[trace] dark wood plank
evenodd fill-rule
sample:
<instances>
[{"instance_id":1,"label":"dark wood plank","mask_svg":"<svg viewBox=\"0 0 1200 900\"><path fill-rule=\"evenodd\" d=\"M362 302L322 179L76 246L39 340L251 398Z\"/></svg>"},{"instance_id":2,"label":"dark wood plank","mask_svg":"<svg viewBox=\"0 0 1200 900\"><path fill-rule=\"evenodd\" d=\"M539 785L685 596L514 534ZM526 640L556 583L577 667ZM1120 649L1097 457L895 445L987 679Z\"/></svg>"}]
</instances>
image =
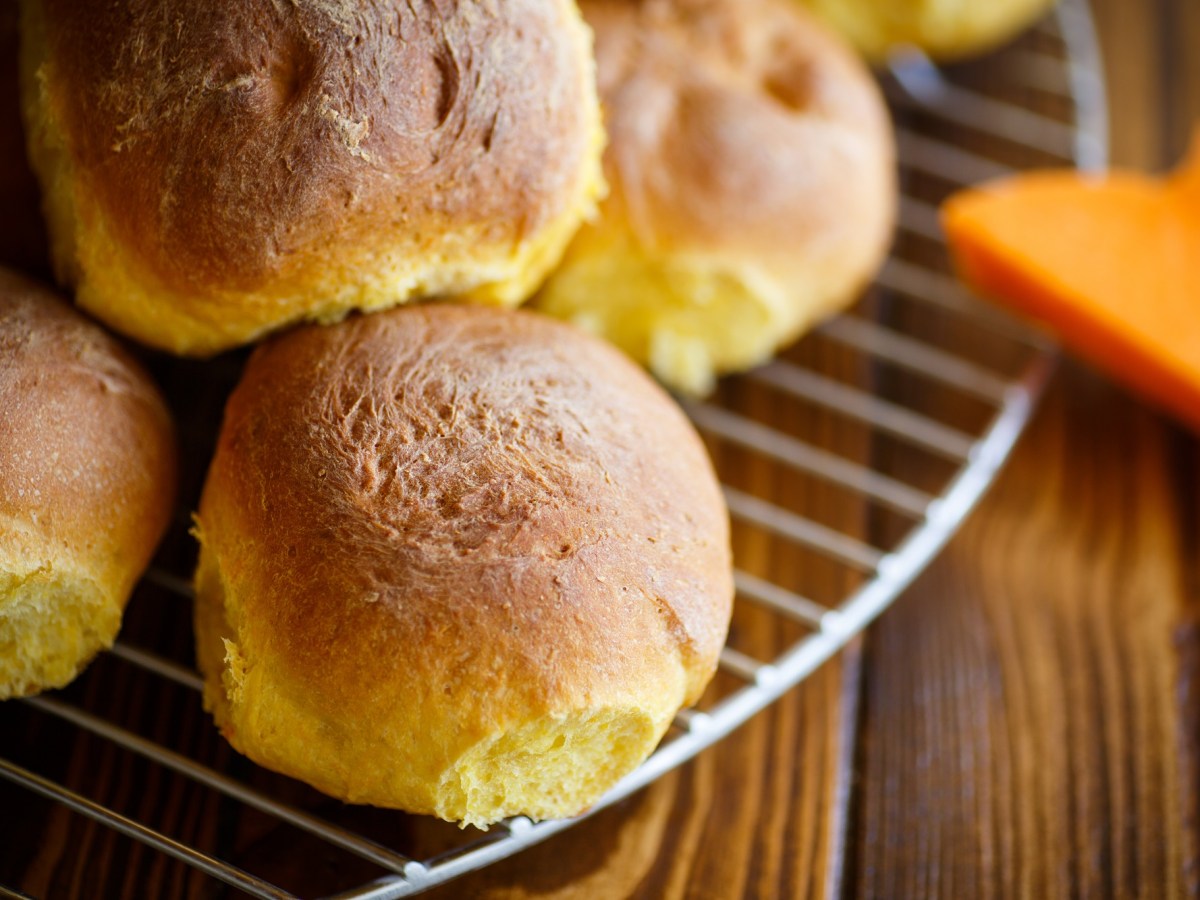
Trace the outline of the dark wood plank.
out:
<instances>
[{"instance_id":1,"label":"dark wood plank","mask_svg":"<svg viewBox=\"0 0 1200 900\"><path fill-rule=\"evenodd\" d=\"M1180 896L1197 890L1193 792L1187 765L1197 753L1193 735L1185 731L1178 700L1192 673L1180 671L1177 640L1184 594L1166 425L1086 374L1072 370L1062 379L994 494L944 556L868 637L854 845L855 897Z\"/></svg>"},{"instance_id":2,"label":"dark wood plank","mask_svg":"<svg viewBox=\"0 0 1200 900\"><path fill-rule=\"evenodd\" d=\"M867 637L849 894L858 897L1173 897L1198 895L1196 674L1197 650L1194 524L1189 529L1180 486L1196 483L1196 440L1090 373L1069 363L993 493L940 560ZM1194 3L1097 0L1094 5L1109 68L1115 163L1156 169L1177 158L1200 94L1195 48L1200 44L1200 18Z\"/></svg>"}]
</instances>

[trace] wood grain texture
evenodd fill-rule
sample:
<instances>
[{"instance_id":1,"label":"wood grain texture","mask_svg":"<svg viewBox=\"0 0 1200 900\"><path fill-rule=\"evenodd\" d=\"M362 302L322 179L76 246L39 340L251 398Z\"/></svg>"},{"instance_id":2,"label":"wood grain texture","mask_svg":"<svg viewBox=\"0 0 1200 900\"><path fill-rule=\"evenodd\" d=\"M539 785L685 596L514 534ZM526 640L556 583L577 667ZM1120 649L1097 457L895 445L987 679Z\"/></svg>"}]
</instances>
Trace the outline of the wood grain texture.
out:
<instances>
[{"instance_id":1,"label":"wood grain texture","mask_svg":"<svg viewBox=\"0 0 1200 900\"><path fill-rule=\"evenodd\" d=\"M1196 618L1195 527L1188 525L1186 486L1195 486L1196 440L1092 374L1069 362L992 494L939 560L867 637L856 776L849 897L1179 897L1200 895L1197 838ZM1094 2L1108 68L1116 164L1160 169L1177 158L1198 108L1200 20L1195 3Z\"/></svg>"},{"instance_id":2,"label":"wood grain texture","mask_svg":"<svg viewBox=\"0 0 1200 900\"><path fill-rule=\"evenodd\" d=\"M1182 896L1195 894L1194 793L1185 763L1197 750L1180 714L1179 699L1192 674L1179 669L1178 641L1193 639L1179 628L1184 597L1177 513L1164 423L1084 373L1068 369L985 507L921 581L868 635L854 830L854 897Z\"/></svg>"}]
</instances>

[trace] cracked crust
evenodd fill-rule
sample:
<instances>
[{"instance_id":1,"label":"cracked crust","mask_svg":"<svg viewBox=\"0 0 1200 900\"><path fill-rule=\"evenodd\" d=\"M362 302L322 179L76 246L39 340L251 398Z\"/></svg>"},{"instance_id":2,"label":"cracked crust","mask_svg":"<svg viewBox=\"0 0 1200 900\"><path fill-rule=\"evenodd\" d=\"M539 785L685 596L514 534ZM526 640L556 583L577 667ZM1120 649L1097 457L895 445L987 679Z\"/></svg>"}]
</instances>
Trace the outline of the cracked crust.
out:
<instances>
[{"instance_id":1,"label":"cracked crust","mask_svg":"<svg viewBox=\"0 0 1200 900\"><path fill-rule=\"evenodd\" d=\"M454 292L497 303L518 303L540 280L598 194L601 137L588 34L571 0L376 0L355 3L257 0L232 4L178 0L144 4L80 4L66 0L25 0L23 20L24 91L33 160L46 192L58 276L78 288L80 303L113 326L156 346L185 353L211 354L298 319L335 320L353 308L379 308L415 297Z\"/></svg>"},{"instance_id":2,"label":"cracked crust","mask_svg":"<svg viewBox=\"0 0 1200 900\"><path fill-rule=\"evenodd\" d=\"M652 750L677 708L696 699L712 675L728 622L732 596L728 523L715 477L699 439L673 402L619 352L567 326L534 315L463 307L418 307L292 333L258 349L230 403L199 513L198 655L207 680L207 701L233 744L249 756L343 798L485 824L510 813L550 816L576 813ZM557 772L553 791L536 771Z\"/></svg>"}]
</instances>

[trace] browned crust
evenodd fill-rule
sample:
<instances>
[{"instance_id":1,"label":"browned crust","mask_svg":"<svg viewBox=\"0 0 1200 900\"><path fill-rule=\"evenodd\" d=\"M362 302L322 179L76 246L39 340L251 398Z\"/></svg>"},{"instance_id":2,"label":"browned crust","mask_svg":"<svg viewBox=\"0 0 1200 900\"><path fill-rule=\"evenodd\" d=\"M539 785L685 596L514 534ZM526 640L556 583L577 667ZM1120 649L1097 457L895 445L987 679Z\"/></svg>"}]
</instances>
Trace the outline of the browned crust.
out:
<instances>
[{"instance_id":1,"label":"browned crust","mask_svg":"<svg viewBox=\"0 0 1200 900\"><path fill-rule=\"evenodd\" d=\"M847 267L855 271L843 280L855 287L877 263L888 242L895 199L892 139L886 108L868 71L847 47L789 0L582 0L581 9L595 33L598 79L610 139L604 169L612 191L603 209L603 219L624 222L645 251L710 252L787 271L798 268Z\"/></svg>"},{"instance_id":2,"label":"browned crust","mask_svg":"<svg viewBox=\"0 0 1200 900\"><path fill-rule=\"evenodd\" d=\"M80 182L98 198L111 231L164 286L181 292L211 289L247 291L314 266L337 266L339 247L362 251L394 241L398 231L436 253L445 234L470 225L473 238L493 244L516 243L577 203L578 174L595 141L587 103L581 101L589 65L580 56L576 35L563 27L565 0L411 0L407 2L311 0L222 3L181 0L133 4L42 0L49 50L42 73Z\"/></svg>"},{"instance_id":3,"label":"browned crust","mask_svg":"<svg viewBox=\"0 0 1200 900\"><path fill-rule=\"evenodd\" d=\"M176 456L172 425L165 404L148 375L111 337L44 288L23 277L0 268L0 462L0 521L5 522L0 557L34 553L48 564L92 580L104 595L123 602L149 561L169 521L175 490Z\"/></svg>"},{"instance_id":4,"label":"browned crust","mask_svg":"<svg viewBox=\"0 0 1200 900\"><path fill-rule=\"evenodd\" d=\"M670 720L682 660L685 700L694 700L712 675L728 623L732 594L728 517L704 446L673 402L618 351L565 325L525 313L455 307L419 307L359 318L328 328L306 328L274 340L256 351L231 399L198 514L203 558L220 571L225 597L201 597L201 603L223 602L242 652L267 690L261 704L280 696L310 712L304 727L358 728L364 742L382 734L409 755L405 764L437 773L475 740L537 718L651 698L653 722Z\"/></svg>"}]
</instances>

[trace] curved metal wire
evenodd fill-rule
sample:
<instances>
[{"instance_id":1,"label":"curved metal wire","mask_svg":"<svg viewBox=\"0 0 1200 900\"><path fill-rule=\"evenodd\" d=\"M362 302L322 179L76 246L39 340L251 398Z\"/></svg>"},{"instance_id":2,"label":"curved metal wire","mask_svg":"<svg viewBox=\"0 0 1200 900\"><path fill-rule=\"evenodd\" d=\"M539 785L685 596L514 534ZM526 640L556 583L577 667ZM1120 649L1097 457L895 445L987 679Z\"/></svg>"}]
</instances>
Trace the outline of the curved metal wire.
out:
<instances>
[{"instance_id":1,"label":"curved metal wire","mask_svg":"<svg viewBox=\"0 0 1200 900\"><path fill-rule=\"evenodd\" d=\"M972 300L946 273L894 257L880 274L879 287L917 298L1030 348L1029 360L1018 378L1009 378L864 316L845 316L823 325L820 334L874 361L917 373L995 410L989 424L979 432L963 430L882 397L781 360L749 376L770 389L831 410L957 467L955 475L935 494L767 427L734 410L694 403L687 410L700 429L778 463L844 488L910 522L908 534L886 552L744 492L726 488L733 516L865 575L858 588L831 608L749 572L737 572L738 597L811 631L780 656L764 663L728 646L720 659L721 669L745 684L704 711L685 710L676 718L674 734L643 765L620 782L588 815L622 800L718 741L779 698L834 655L893 602L947 542L993 480L1027 422L1053 368L1055 351L1048 341ZM1065 0L1056 14L1057 33L1066 48L1065 60L1028 53L1010 65L1031 87L1071 98L1074 122L1068 124L958 85L921 59L909 57L892 66L891 79L903 100L923 115L1093 169L1107 162L1107 116L1100 54L1086 0ZM571 827L583 818L535 823L521 816L503 823L484 836L433 858L419 859L279 801L224 774L55 698L43 697L27 701L39 711L114 744L380 867L390 874L337 896L381 900L415 894L514 854ZM34 772L0 758L0 777L37 793L258 897L292 896L262 878L136 822ZM901 161L908 169L961 183L999 176L1011 170L1004 162L945 141L928 131L901 125L898 133ZM195 672L145 650L121 644L112 651L148 677L159 677L196 692L200 687ZM913 195L901 203L901 228L926 240L940 240L935 207ZM184 597L191 590L184 578L157 571L147 579Z\"/></svg>"}]
</instances>

